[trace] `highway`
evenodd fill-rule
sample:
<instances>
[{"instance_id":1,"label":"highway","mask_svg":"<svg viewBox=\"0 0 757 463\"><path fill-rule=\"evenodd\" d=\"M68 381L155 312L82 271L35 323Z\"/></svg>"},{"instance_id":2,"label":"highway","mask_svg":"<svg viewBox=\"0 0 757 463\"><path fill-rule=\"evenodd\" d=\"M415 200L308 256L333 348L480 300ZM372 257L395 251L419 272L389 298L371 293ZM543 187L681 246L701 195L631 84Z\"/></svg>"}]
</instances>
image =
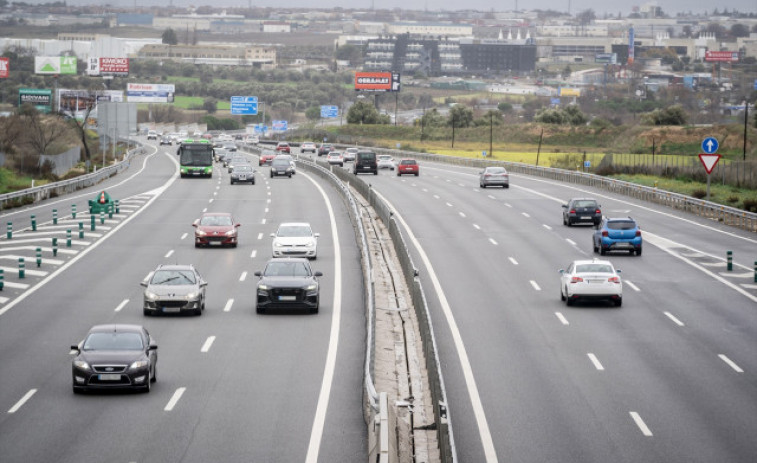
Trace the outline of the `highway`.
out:
<instances>
[{"instance_id":1,"label":"highway","mask_svg":"<svg viewBox=\"0 0 757 463\"><path fill-rule=\"evenodd\" d=\"M93 188L2 215L3 222L14 222L13 240L0 239L0 264L6 272L0 312L0 460L6 462L53 462L103 461L116 462L366 461L366 430L362 412L362 373L365 345L361 274L353 230L339 195L331 188L320 186L303 171L292 178L268 179L268 168L259 168L256 185L230 185L227 172L216 169L212 179L179 179L175 148L149 145L148 154L134 157L128 170ZM70 345L78 343L92 325L105 323L144 324L159 344L158 379L149 394L116 393L72 394ZM254 309L257 270L261 270L270 256L270 235L281 221L309 221L320 235L318 259L312 262L313 269L322 271L320 314L257 314ZM208 282L206 310L202 316L143 316L141 281L161 263L193 263ZM204 210L230 212L241 225L239 248L194 249L192 223ZM91 232L86 201L103 189L121 203L121 212ZM20 280L15 269L18 256L26 257L26 279ZM42 265L37 269L33 256L35 246L44 247ZM50 249L51 236L59 237L59 253L54 258ZM65 229L73 228L73 246L65 247ZM28 231L30 214L37 215L38 231ZM58 209L59 226L52 226L52 208ZM78 221L84 221L84 238L78 239ZM77 219L71 219L71 203L77 204Z\"/></svg>"},{"instance_id":2,"label":"highway","mask_svg":"<svg viewBox=\"0 0 757 463\"><path fill-rule=\"evenodd\" d=\"M511 187L480 189L476 169L421 162L419 177L398 177L391 171L360 177L391 204L406 230L429 302L438 343L459 462L641 462L753 462L757 453L757 288L753 281L752 263L757 259L757 237L716 223L585 187L511 174ZM623 308L597 302L566 307L559 297L559 270L574 260L601 256L592 253L590 226L563 227L560 205L572 197L597 197L606 216L633 216L640 224L645 242L643 255L607 254L624 279ZM736 264L733 273L725 270L726 249L734 252Z\"/></svg>"}]
</instances>

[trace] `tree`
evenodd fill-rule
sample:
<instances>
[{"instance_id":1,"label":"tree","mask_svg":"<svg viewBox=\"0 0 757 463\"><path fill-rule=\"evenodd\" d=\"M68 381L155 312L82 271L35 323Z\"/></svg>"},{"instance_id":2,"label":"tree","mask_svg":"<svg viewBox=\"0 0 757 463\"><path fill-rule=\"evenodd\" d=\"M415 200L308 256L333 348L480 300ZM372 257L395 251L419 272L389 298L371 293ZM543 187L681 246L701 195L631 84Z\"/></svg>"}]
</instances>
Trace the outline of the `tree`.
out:
<instances>
[{"instance_id":1,"label":"tree","mask_svg":"<svg viewBox=\"0 0 757 463\"><path fill-rule=\"evenodd\" d=\"M730 35L735 38L744 37L749 37L750 33L748 27L743 24L738 23L732 25L730 29Z\"/></svg>"},{"instance_id":2,"label":"tree","mask_svg":"<svg viewBox=\"0 0 757 463\"><path fill-rule=\"evenodd\" d=\"M350 107L347 116L347 120L348 124L378 124L383 123L380 116L381 116L373 104L363 100L359 100Z\"/></svg>"},{"instance_id":3,"label":"tree","mask_svg":"<svg viewBox=\"0 0 757 463\"><path fill-rule=\"evenodd\" d=\"M178 43L178 39L176 33L172 28L168 28L163 32L162 37L162 43L170 45L177 45Z\"/></svg>"},{"instance_id":4,"label":"tree","mask_svg":"<svg viewBox=\"0 0 757 463\"><path fill-rule=\"evenodd\" d=\"M680 104L674 105L667 108L656 109L650 112L641 115L641 122L647 125L682 125L686 124L687 116L682 106Z\"/></svg>"},{"instance_id":5,"label":"tree","mask_svg":"<svg viewBox=\"0 0 757 463\"><path fill-rule=\"evenodd\" d=\"M305 111L305 115L308 120L315 121L320 119L320 114L321 114L319 106L311 106Z\"/></svg>"},{"instance_id":6,"label":"tree","mask_svg":"<svg viewBox=\"0 0 757 463\"><path fill-rule=\"evenodd\" d=\"M23 117L25 127L27 136L26 143L34 150L35 154L52 154L47 152L48 148L66 134L67 130L66 126L59 119L48 117L44 117L32 106L28 104L24 104L20 109L20 113Z\"/></svg>"},{"instance_id":7,"label":"tree","mask_svg":"<svg viewBox=\"0 0 757 463\"><path fill-rule=\"evenodd\" d=\"M471 109L465 106L460 104L456 104L450 109L447 121L447 125L456 127L457 128L466 128L472 125L473 119L473 113Z\"/></svg>"},{"instance_id":8,"label":"tree","mask_svg":"<svg viewBox=\"0 0 757 463\"><path fill-rule=\"evenodd\" d=\"M360 48L350 44L346 44L336 49L335 54L335 59L340 60L344 60L349 61L353 65L360 62L362 55Z\"/></svg>"},{"instance_id":9,"label":"tree","mask_svg":"<svg viewBox=\"0 0 757 463\"><path fill-rule=\"evenodd\" d=\"M513 111L513 106L511 103L507 102L502 102L498 103L497 108L501 113L505 114L509 113Z\"/></svg>"},{"instance_id":10,"label":"tree","mask_svg":"<svg viewBox=\"0 0 757 463\"><path fill-rule=\"evenodd\" d=\"M203 103L202 108L210 114L214 114L217 110L218 101L214 98L206 98Z\"/></svg>"}]
</instances>

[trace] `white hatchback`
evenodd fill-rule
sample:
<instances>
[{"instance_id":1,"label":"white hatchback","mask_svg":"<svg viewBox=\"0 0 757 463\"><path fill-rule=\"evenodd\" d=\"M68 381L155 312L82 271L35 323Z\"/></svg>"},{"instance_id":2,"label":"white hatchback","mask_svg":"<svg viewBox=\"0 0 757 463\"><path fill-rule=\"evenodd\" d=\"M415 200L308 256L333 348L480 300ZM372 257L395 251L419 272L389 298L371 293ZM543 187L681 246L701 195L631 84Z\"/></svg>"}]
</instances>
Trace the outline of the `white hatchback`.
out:
<instances>
[{"instance_id":1,"label":"white hatchback","mask_svg":"<svg viewBox=\"0 0 757 463\"><path fill-rule=\"evenodd\" d=\"M317 241L320 233L313 233L312 229L309 223L299 222L293 222L289 223L281 223L276 232L269 235L273 238L272 245L272 257L304 257L315 260L317 256Z\"/></svg>"},{"instance_id":2,"label":"white hatchback","mask_svg":"<svg viewBox=\"0 0 757 463\"><path fill-rule=\"evenodd\" d=\"M622 305L622 282L619 275L621 271L615 269L610 261L594 259L595 260L576 260L565 270L561 269L560 291L561 299L569 306L578 300L607 300L612 302L618 307Z\"/></svg>"}]
</instances>

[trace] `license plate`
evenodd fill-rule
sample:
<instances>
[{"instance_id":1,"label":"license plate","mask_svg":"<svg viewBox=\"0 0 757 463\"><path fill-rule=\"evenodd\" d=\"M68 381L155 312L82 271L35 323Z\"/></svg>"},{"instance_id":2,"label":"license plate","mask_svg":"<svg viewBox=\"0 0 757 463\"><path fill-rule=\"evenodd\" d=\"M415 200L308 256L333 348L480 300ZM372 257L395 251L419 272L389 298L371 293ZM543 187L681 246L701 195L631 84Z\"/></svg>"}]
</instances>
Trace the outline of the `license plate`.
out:
<instances>
[{"instance_id":1,"label":"license plate","mask_svg":"<svg viewBox=\"0 0 757 463\"><path fill-rule=\"evenodd\" d=\"M121 375L119 374L98 374L98 379L102 381L117 381L121 379Z\"/></svg>"},{"instance_id":2,"label":"license plate","mask_svg":"<svg viewBox=\"0 0 757 463\"><path fill-rule=\"evenodd\" d=\"M178 312L180 311L180 307L163 307L162 310L165 313L174 312Z\"/></svg>"},{"instance_id":3,"label":"license plate","mask_svg":"<svg viewBox=\"0 0 757 463\"><path fill-rule=\"evenodd\" d=\"M581 216L580 219L584 220L588 220L592 218L589 216Z\"/></svg>"},{"instance_id":4,"label":"license plate","mask_svg":"<svg viewBox=\"0 0 757 463\"><path fill-rule=\"evenodd\" d=\"M294 301L296 300L296 296L285 296L281 295L283 296L279 296L279 300L282 301Z\"/></svg>"},{"instance_id":5,"label":"license plate","mask_svg":"<svg viewBox=\"0 0 757 463\"><path fill-rule=\"evenodd\" d=\"M219 241L211 241L208 243L212 246L216 246L221 245L221 242Z\"/></svg>"},{"instance_id":6,"label":"license plate","mask_svg":"<svg viewBox=\"0 0 757 463\"><path fill-rule=\"evenodd\" d=\"M242 181L246 180L246 177L244 176L239 176L239 180Z\"/></svg>"},{"instance_id":7,"label":"license plate","mask_svg":"<svg viewBox=\"0 0 757 463\"><path fill-rule=\"evenodd\" d=\"M604 280L598 279L592 279L588 280L588 283L593 284L599 284L603 283Z\"/></svg>"},{"instance_id":8,"label":"license plate","mask_svg":"<svg viewBox=\"0 0 757 463\"><path fill-rule=\"evenodd\" d=\"M365 166L362 168L367 170L372 168L369 166Z\"/></svg>"},{"instance_id":9,"label":"license plate","mask_svg":"<svg viewBox=\"0 0 757 463\"><path fill-rule=\"evenodd\" d=\"M197 171L195 171L194 170L193 175L201 175L201 172Z\"/></svg>"}]
</instances>

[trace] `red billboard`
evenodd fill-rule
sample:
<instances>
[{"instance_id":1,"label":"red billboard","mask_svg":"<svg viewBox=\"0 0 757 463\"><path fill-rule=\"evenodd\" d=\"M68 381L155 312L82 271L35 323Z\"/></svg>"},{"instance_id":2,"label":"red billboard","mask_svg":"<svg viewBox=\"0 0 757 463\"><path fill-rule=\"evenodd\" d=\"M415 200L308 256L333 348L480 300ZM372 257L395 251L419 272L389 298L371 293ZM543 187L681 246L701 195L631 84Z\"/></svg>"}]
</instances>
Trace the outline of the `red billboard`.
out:
<instances>
[{"instance_id":1,"label":"red billboard","mask_svg":"<svg viewBox=\"0 0 757 463\"><path fill-rule=\"evenodd\" d=\"M129 58L116 58L94 57L90 57L87 70L87 74L91 76L128 76L129 72Z\"/></svg>"},{"instance_id":2,"label":"red billboard","mask_svg":"<svg viewBox=\"0 0 757 463\"><path fill-rule=\"evenodd\" d=\"M5 57L1 58L0 59L0 78L5 78L9 77L9 58Z\"/></svg>"},{"instance_id":3,"label":"red billboard","mask_svg":"<svg viewBox=\"0 0 757 463\"><path fill-rule=\"evenodd\" d=\"M355 72L355 91L370 91L385 92L400 91L400 74L396 72Z\"/></svg>"},{"instance_id":4,"label":"red billboard","mask_svg":"<svg viewBox=\"0 0 757 463\"><path fill-rule=\"evenodd\" d=\"M735 51L706 51L705 57L705 61L710 62L738 62L739 53Z\"/></svg>"}]
</instances>

